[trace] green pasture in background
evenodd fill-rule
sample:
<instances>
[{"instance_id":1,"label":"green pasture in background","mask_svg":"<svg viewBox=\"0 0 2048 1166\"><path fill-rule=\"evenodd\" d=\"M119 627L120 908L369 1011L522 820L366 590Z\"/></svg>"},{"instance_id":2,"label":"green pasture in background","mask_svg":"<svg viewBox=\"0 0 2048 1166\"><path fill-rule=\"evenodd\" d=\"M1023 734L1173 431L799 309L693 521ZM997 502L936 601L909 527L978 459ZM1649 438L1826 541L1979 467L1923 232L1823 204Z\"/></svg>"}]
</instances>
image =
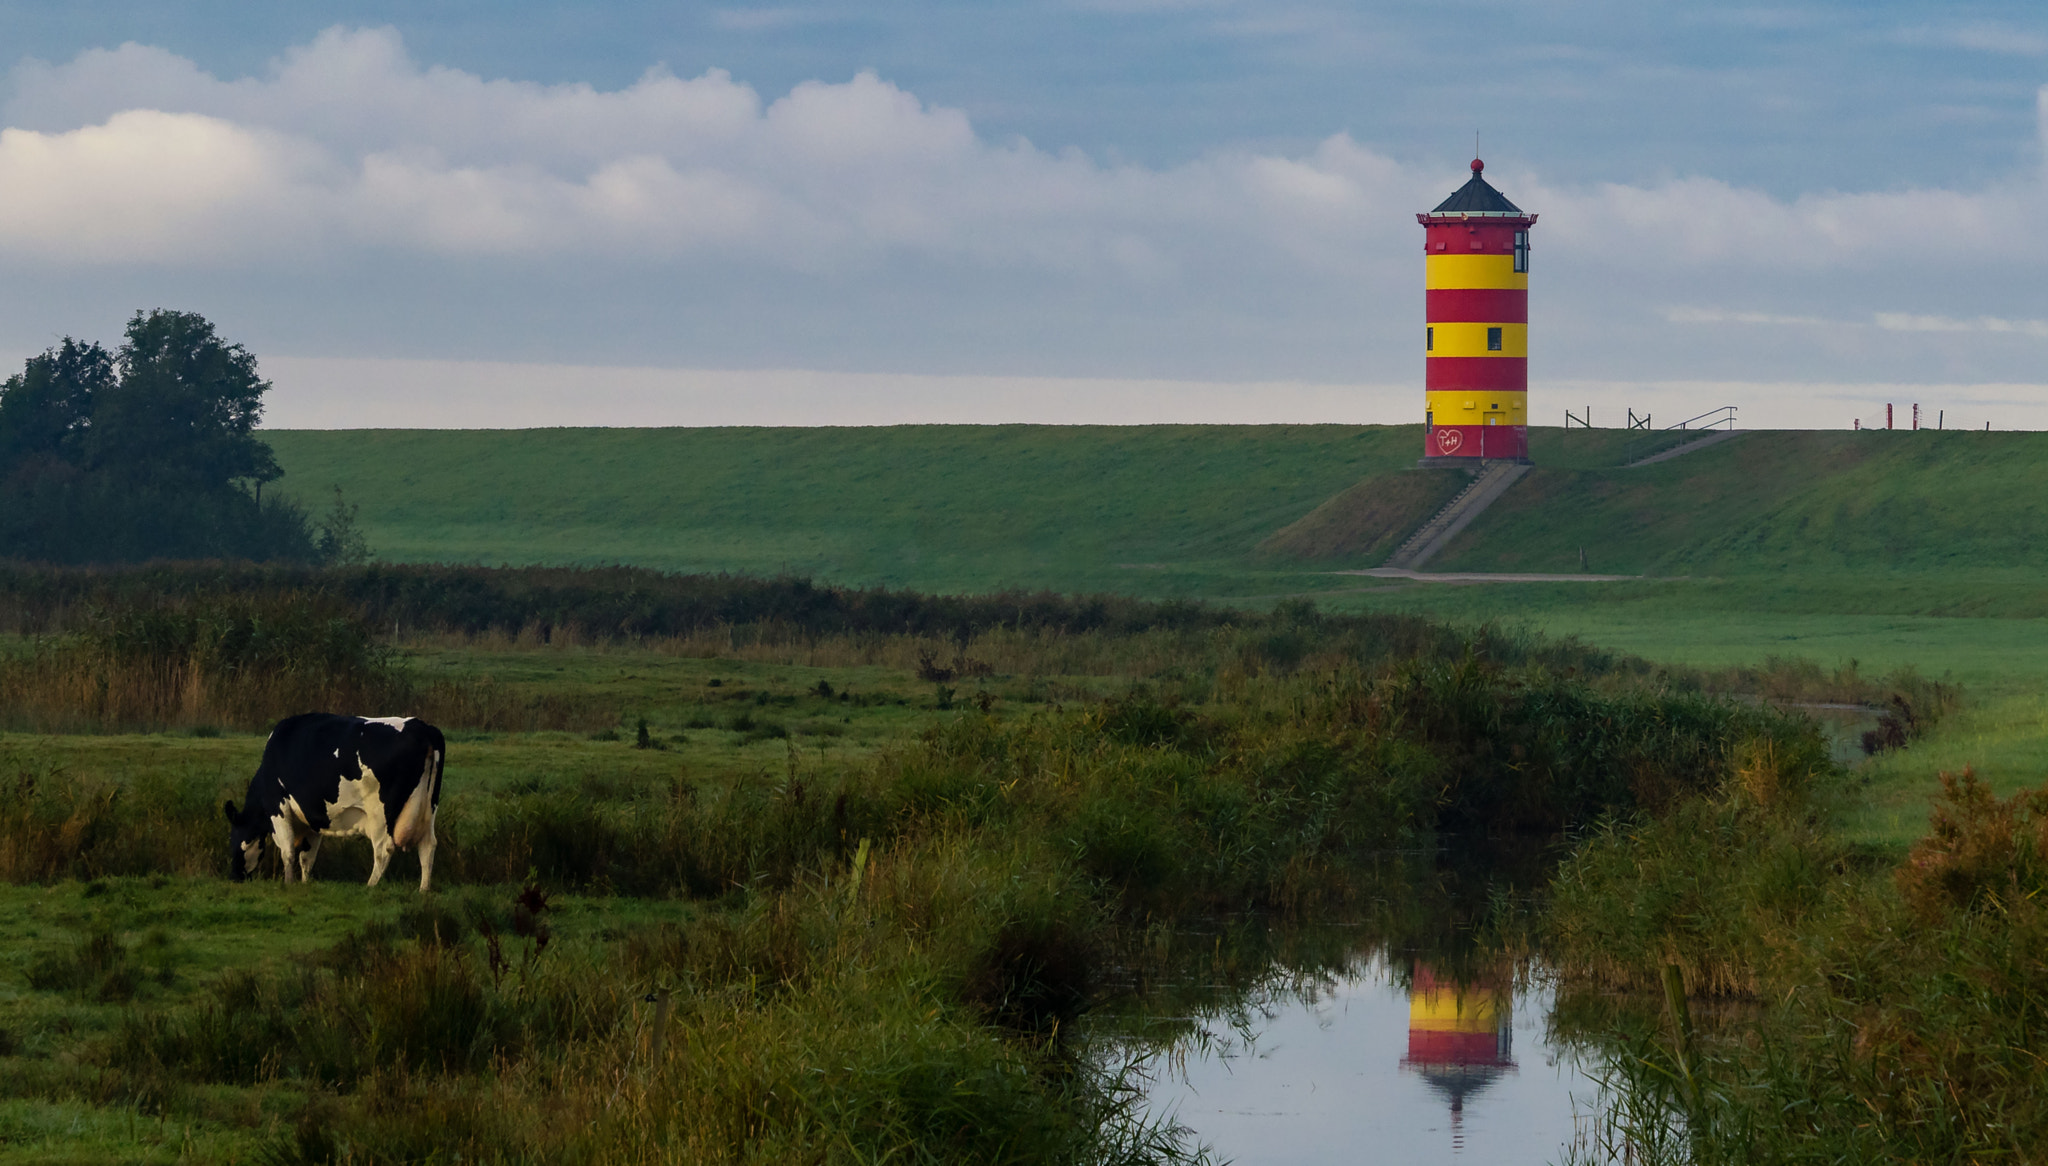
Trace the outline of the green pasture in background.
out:
<instances>
[{"instance_id":1,"label":"green pasture in background","mask_svg":"<svg viewBox=\"0 0 2048 1166\"><path fill-rule=\"evenodd\" d=\"M361 507L361 524L378 556L393 561L643 565L667 570L802 574L840 583L966 592L1018 587L1231 598L1269 592L1272 578L1379 565L1365 558L1289 562L1258 551L1261 542L1347 488L1417 471L1418 426L923 426L836 428L266 431L287 474L278 487L317 507L335 485ZM1887 612L2041 615L2044 605L2030 581L2048 562L2048 518L2034 502L2048 483L2048 437L2029 433L1772 431L1753 433L1665 463L1628 469L1620 463L1675 436L1533 429L1534 470L1429 565L1431 570L1579 572L1626 574L1762 580L1794 592L1882 582Z\"/></svg>"},{"instance_id":2,"label":"green pasture in background","mask_svg":"<svg viewBox=\"0 0 2048 1166\"><path fill-rule=\"evenodd\" d=\"M1594 572L1665 575L1916 575L2010 571L2048 566L2048 514L2037 503L2048 484L2048 434L1914 431L1759 431L1665 462L1629 469L1594 467L1572 458L1547 459L1541 442L1531 451L1538 468L1476 520L1432 566L1432 570L1577 571L1582 547ZM1552 431L1551 442L1577 440L1581 434Z\"/></svg>"},{"instance_id":3,"label":"green pasture in background","mask_svg":"<svg viewBox=\"0 0 2048 1166\"><path fill-rule=\"evenodd\" d=\"M337 484L361 508L360 523L376 555L389 560L526 564L631 564L676 571L807 575L834 582L956 592L1015 586L1144 594L1211 590L1244 572L1249 547L1361 478L1413 464L1419 428L1314 426L1208 427L909 426L868 428L576 429L501 431L266 432L287 472L287 489L314 506Z\"/></svg>"}]
</instances>

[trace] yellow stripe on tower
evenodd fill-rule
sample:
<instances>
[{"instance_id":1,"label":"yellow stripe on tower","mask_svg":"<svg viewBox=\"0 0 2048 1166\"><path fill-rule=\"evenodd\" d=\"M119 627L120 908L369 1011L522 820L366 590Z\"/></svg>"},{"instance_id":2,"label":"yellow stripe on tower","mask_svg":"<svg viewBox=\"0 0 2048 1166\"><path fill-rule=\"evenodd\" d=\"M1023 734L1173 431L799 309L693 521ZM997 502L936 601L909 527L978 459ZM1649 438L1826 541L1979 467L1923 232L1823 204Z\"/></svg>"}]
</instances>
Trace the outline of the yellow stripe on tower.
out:
<instances>
[{"instance_id":1,"label":"yellow stripe on tower","mask_svg":"<svg viewBox=\"0 0 2048 1166\"><path fill-rule=\"evenodd\" d=\"M1436 425L1483 424L1485 415L1490 412L1507 415L1501 424L1525 424L1527 392L1448 390L1426 392L1426 407Z\"/></svg>"},{"instance_id":2,"label":"yellow stripe on tower","mask_svg":"<svg viewBox=\"0 0 2048 1166\"><path fill-rule=\"evenodd\" d=\"M1527 325L1453 322L1440 322L1428 325L1433 335L1428 355L1440 357L1527 357ZM1500 329L1501 346L1497 351L1489 348L1489 329Z\"/></svg>"},{"instance_id":3,"label":"yellow stripe on tower","mask_svg":"<svg viewBox=\"0 0 2048 1166\"><path fill-rule=\"evenodd\" d=\"M1428 255L1426 261L1426 289L1503 289L1526 290L1528 286L1528 273L1514 271L1513 255L1463 255L1446 253Z\"/></svg>"}]
</instances>

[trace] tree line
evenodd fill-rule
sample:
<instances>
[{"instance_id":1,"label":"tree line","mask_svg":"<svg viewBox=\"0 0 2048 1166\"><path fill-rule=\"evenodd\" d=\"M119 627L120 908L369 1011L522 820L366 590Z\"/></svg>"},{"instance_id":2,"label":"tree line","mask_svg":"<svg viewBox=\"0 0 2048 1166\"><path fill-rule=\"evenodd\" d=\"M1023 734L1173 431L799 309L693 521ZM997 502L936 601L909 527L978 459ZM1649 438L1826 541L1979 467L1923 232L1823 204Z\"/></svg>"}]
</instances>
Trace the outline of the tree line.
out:
<instances>
[{"instance_id":1,"label":"tree line","mask_svg":"<svg viewBox=\"0 0 2048 1166\"><path fill-rule=\"evenodd\" d=\"M362 558L364 549L353 532L352 513L338 501L325 526L316 526L300 505L262 488L283 475L270 447L255 432L270 383L262 379L253 353L220 337L214 325L196 313L160 310L134 314L117 349L70 337L29 360L0 386L0 557L67 564L137 562L155 559L233 559L311 563Z\"/></svg>"}]
</instances>

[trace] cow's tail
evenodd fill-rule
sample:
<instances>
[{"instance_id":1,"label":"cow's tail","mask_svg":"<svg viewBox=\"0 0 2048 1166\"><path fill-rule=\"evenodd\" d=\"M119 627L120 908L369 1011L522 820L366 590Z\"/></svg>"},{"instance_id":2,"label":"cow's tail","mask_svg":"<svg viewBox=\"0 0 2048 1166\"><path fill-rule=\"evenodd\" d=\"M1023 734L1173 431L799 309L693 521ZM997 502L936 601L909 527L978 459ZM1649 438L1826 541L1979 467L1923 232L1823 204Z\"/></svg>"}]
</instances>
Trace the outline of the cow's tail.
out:
<instances>
[{"instance_id":1,"label":"cow's tail","mask_svg":"<svg viewBox=\"0 0 2048 1166\"><path fill-rule=\"evenodd\" d=\"M431 831L435 792L440 774L442 756L438 750L430 750L419 781L402 810L391 838L395 846L402 849L409 849Z\"/></svg>"}]
</instances>

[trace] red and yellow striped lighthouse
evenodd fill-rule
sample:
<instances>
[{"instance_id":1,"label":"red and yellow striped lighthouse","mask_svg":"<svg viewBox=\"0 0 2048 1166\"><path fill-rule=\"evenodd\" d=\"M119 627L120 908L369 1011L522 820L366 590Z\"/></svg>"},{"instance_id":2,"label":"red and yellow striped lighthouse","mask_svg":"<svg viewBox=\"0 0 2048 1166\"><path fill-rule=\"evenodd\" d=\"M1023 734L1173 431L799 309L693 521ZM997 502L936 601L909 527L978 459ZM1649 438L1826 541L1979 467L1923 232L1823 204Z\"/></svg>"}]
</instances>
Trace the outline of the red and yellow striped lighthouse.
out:
<instances>
[{"instance_id":1,"label":"red and yellow striped lighthouse","mask_svg":"<svg viewBox=\"0 0 2048 1166\"><path fill-rule=\"evenodd\" d=\"M1426 424L1424 462L1431 464L1476 464L1478 459L1527 461L1527 300L1530 230L1538 216L1523 212L1483 179L1483 161L1471 161L1472 178L1430 213L1416 215L1426 232Z\"/></svg>"}]
</instances>

